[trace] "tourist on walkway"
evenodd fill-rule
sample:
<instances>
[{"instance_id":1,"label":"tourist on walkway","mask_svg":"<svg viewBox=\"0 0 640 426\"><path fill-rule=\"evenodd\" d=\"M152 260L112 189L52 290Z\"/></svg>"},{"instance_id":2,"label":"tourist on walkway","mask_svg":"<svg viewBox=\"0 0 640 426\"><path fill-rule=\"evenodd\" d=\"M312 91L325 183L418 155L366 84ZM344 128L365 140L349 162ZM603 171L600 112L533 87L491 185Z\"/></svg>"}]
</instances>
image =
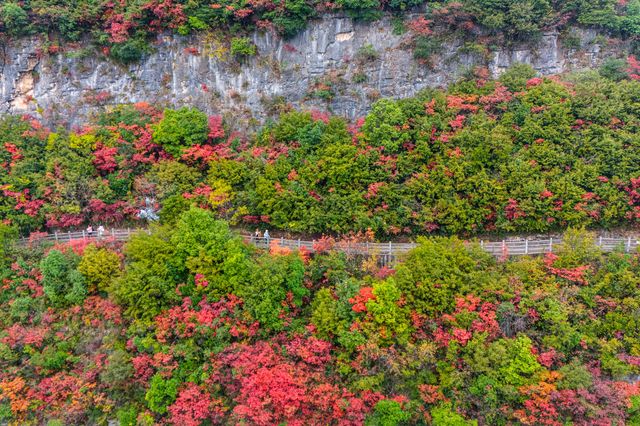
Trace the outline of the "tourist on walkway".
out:
<instances>
[{"instance_id":1,"label":"tourist on walkway","mask_svg":"<svg viewBox=\"0 0 640 426\"><path fill-rule=\"evenodd\" d=\"M90 239L93 235L93 228L90 224L86 229L86 231L88 235L88 236Z\"/></svg>"},{"instance_id":2,"label":"tourist on walkway","mask_svg":"<svg viewBox=\"0 0 640 426\"><path fill-rule=\"evenodd\" d=\"M265 230L264 234L264 238L266 246L268 247L270 243L270 238L269 231L267 230Z\"/></svg>"},{"instance_id":3,"label":"tourist on walkway","mask_svg":"<svg viewBox=\"0 0 640 426\"><path fill-rule=\"evenodd\" d=\"M261 233L259 229L256 229L253 237L256 244L259 242L262 237Z\"/></svg>"},{"instance_id":4,"label":"tourist on walkway","mask_svg":"<svg viewBox=\"0 0 640 426\"><path fill-rule=\"evenodd\" d=\"M101 224L98 228L98 238L102 238L103 234L104 236L105 229Z\"/></svg>"}]
</instances>

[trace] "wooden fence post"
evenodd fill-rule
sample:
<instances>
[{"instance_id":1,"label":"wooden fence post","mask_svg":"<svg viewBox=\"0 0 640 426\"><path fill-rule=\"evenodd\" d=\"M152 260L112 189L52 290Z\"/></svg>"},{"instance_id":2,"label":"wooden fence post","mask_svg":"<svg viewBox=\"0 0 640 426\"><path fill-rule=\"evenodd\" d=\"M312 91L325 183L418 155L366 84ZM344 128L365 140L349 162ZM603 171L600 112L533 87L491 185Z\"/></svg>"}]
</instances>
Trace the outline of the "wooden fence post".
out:
<instances>
[{"instance_id":1,"label":"wooden fence post","mask_svg":"<svg viewBox=\"0 0 640 426\"><path fill-rule=\"evenodd\" d=\"M58 235L57 231L54 231L55 240L57 243L58 239Z\"/></svg>"},{"instance_id":2,"label":"wooden fence post","mask_svg":"<svg viewBox=\"0 0 640 426\"><path fill-rule=\"evenodd\" d=\"M631 237L628 237L627 241L626 252L629 253L631 249Z\"/></svg>"},{"instance_id":3,"label":"wooden fence post","mask_svg":"<svg viewBox=\"0 0 640 426\"><path fill-rule=\"evenodd\" d=\"M528 255L528 238L526 238L525 241L525 255Z\"/></svg>"},{"instance_id":4,"label":"wooden fence post","mask_svg":"<svg viewBox=\"0 0 640 426\"><path fill-rule=\"evenodd\" d=\"M598 245L601 249L602 245L602 236L600 235L599 238Z\"/></svg>"},{"instance_id":5,"label":"wooden fence post","mask_svg":"<svg viewBox=\"0 0 640 426\"><path fill-rule=\"evenodd\" d=\"M549 244L549 252L552 252L553 250L553 237L550 237Z\"/></svg>"}]
</instances>

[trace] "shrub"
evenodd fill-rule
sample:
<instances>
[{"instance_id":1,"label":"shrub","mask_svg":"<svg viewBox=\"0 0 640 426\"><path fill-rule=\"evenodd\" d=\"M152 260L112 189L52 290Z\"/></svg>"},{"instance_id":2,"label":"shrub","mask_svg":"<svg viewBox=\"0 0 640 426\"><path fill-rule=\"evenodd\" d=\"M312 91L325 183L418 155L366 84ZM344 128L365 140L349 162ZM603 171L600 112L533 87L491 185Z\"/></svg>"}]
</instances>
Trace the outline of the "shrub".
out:
<instances>
[{"instance_id":1,"label":"shrub","mask_svg":"<svg viewBox=\"0 0 640 426\"><path fill-rule=\"evenodd\" d=\"M474 420L467 420L458 413L452 410L451 404L444 404L439 406L432 409L431 412L432 422L433 426L477 426L478 422Z\"/></svg>"},{"instance_id":2,"label":"shrub","mask_svg":"<svg viewBox=\"0 0 640 426\"><path fill-rule=\"evenodd\" d=\"M370 21L378 19L381 15L381 5L379 0L339 0L335 3L342 7L349 15L355 19Z\"/></svg>"},{"instance_id":3,"label":"shrub","mask_svg":"<svg viewBox=\"0 0 640 426\"><path fill-rule=\"evenodd\" d=\"M602 64L598 71L601 76L608 79L616 82L624 80L628 78L626 70L628 66L626 61L622 59L609 58Z\"/></svg>"},{"instance_id":4,"label":"shrub","mask_svg":"<svg viewBox=\"0 0 640 426\"><path fill-rule=\"evenodd\" d=\"M440 52L442 48L442 44L436 37L430 36L419 36L414 39L413 55L415 59L422 61L427 62L431 60L433 56Z\"/></svg>"},{"instance_id":5,"label":"shrub","mask_svg":"<svg viewBox=\"0 0 640 426\"><path fill-rule=\"evenodd\" d=\"M174 224L185 211L189 210L192 204L189 200L184 198L181 193L169 197L164 200L162 204L162 208L159 213L160 221L163 225L169 225Z\"/></svg>"},{"instance_id":6,"label":"shrub","mask_svg":"<svg viewBox=\"0 0 640 426\"><path fill-rule=\"evenodd\" d=\"M262 327L266 330L278 331L283 329L289 308L285 302L290 294L292 306L301 306L303 297L307 295L308 291L303 285L304 271L303 263L297 255L290 256L264 257L258 263L253 266L249 280L251 284L239 287L236 292L245 302L245 306L255 320L259 321Z\"/></svg>"},{"instance_id":7,"label":"shrub","mask_svg":"<svg viewBox=\"0 0 640 426\"><path fill-rule=\"evenodd\" d=\"M177 195L181 195L192 191L201 179L201 176L196 169L180 162L174 161L162 161L153 165L147 176L150 182L155 184L155 188L158 199L162 201L166 198Z\"/></svg>"},{"instance_id":8,"label":"shrub","mask_svg":"<svg viewBox=\"0 0 640 426\"><path fill-rule=\"evenodd\" d=\"M138 424L137 419L138 411L134 405L122 408L117 411L116 414L117 419L120 426L137 426Z\"/></svg>"},{"instance_id":9,"label":"shrub","mask_svg":"<svg viewBox=\"0 0 640 426\"><path fill-rule=\"evenodd\" d=\"M237 58L242 59L256 55L257 49L254 43L247 37L234 37L231 41L231 45L230 50L233 55Z\"/></svg>"},{"instance_id":10,"label":"shrub","mask_svg":"<svg viewBox=\"0 0 640 426\"><path fill-rule=\"evenodd\" d=\"M138 38L133 38L123 42L115 44L110 47L110 56L116 60L125 64L130 64L139 61L145 54L150 52L150 46L144 39Z\"/></svg>"},{"instance_id":11,"label":"shrub","mask_svg":"<svg viewBox=\"0 0 640 426\"><path fill-rule=\"evenodd\" d=\"M134 370L130 356L125 350L117 349L111 353L107 359L106 366L100 375L101 381L111 389L115 391L121 391L131 386L133 377Z\"/></svg>"},{"instance_id":12,"label":"shrub","mask_svg":"<svg viewBox=\"0 0 640 426\"><path fill-rule=\"evenodd\" d=\"M370 62L374 61L379 58L380 54L371 43L365 44L360 47L356 53L356 57L362 62Z\"/></svg>"},{"instance_id":13,"label":"shrub","mask_svg":"<svg viewBox=\"0 0 640 426\"><path fill-rule=\"evenodd\" d=\"M370 426L395 426L403 424L409 420L411 416L409 412L402 409L401 405L397 401L384 399L380 401L375 405L373 414L367 418L365 425Z\"/></svg>"},{"instance_id":14,"label":"shrub","mask_svg":"<svg viewBox=\"0 0 640 426\"><path fill-rule=\"evenodd\" d=\"M165 380L160 374L155 374L151 380L149 388L145 396L149 409L156 413L161 414L167 413L167 407L173 403L177 397L178 381L175 379L169 379Z\"/></svg>"},{"instance_id":15,"label":"shrub","mask_svg":"<svg viewBox=\"0 0 640 426\"><path fill-rule=\"evenodd\" d=\"M358 84L366 82L368 79L368 78L367 74L363 72L360 72L353 75L352 82Z\"/></svg>"},{"instance_id":16,"label":"shrub","mask_svg":"<svg viewBox=\"0 0 640 426\"><path fill-rule=\"evenodd\" d=\"M515 63L500 76L499 81L511 91L514 92L520 91L525 89L527 81L535 77L537 73L530 65L521 63Z\"/></svg>"},{"instance_id":17,"label":"shrub","mask_svg":"<svg viewBox=\"0 0 640 426\"><path fill-rule=\"evenodd\" d=\"M13 36L19 36L28 34L30 30L29 19L26 11L16 2L9 1L4 3L0 8L0 18L8 33Z\"/></svg>"},{"instance_id":18,"label":"shrub","mask_svg":"<svg viewBox=\"0 0 640 426\"><path fill-rule=\"evenodd\" d=\"M579 33L569 30L561 34L562 43L565 48L569 49L573 49L575 50L580 49L582 43L580 37Z\"/></svg>"}]
</instances>

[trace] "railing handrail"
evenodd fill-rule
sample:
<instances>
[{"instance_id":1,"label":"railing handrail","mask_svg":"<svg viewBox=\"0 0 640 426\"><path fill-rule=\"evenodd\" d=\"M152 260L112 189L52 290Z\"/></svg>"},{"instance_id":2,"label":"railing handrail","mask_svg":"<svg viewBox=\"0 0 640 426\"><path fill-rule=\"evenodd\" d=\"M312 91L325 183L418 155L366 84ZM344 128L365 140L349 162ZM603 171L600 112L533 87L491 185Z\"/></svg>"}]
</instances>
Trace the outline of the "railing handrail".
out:
<instances>
[{"instance_id":1,"label":"railing handrail","mask_svg":"<svg viewBox=\"0 0 640 426\"><path fill-rule=\"evenodd\" d=\"M554 247L562 243L562 238L551 237L543 239L528 239L489 241L479 240L481 248L491 254L498 256L538 255L553 252ZM149 231L143 228L111 229L100 235L95 231L90 235L85 231L79 231L55 232L40 236L36 234L29 237L24 237L19 240L23 245L33 241L45 240L57 242L66 242L78 240L99 240L126 241L134 234L141 231ZM337 240L332 244L333 248L350 254L379 256L381 255L396 256L404 254L417 247L417 243L384 242L380 243L372 242L354 242ZM594 243L604 251L611 251L618 246L622 246L627 253L636 249L640 244L637 237L610 237L596 236ZM303 248L311 252L315 252L319 242L314 240L288 239L281 237L269 239L268 243L291 249L299 249ZM257 238L253 235L239 234L246 242L263 247L267 247L267 240L262 237Z\"/></svg>"}]
</instances>

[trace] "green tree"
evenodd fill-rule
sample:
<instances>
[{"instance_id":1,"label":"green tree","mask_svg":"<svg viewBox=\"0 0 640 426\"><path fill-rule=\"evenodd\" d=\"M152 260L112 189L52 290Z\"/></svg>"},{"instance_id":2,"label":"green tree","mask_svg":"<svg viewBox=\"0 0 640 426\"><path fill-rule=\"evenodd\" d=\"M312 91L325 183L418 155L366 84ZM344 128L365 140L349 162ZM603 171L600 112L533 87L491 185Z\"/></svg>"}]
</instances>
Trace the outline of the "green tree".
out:
<instances>
[{"instance_id":1,"label":"green tree","mask_svg":"<svg viewBox=\"0 0 640 426\"><path fill-rule=\"evenodd\" d=\"M176 269L185 268L181 271L189 272L193 275L202 274L209 283L203 291L215 300L237 291L239 287L246 282L249 266L248 250L238 236L233 235L226 222L216 220L210 212L192 206L188 211L182 214L175 226L171 241L174 251L174 261Z\"/></svg>"},{"instance_id":2,"label":"green tree","mask_svg":"<svg viewBox=\"0 0 640 426\"><path fill-rule=\"evenodd\" d=\"M393 400L383 399L375 405L373 414L368 417L365 422L365 425L370 426L395 426L404 424L409 420L411 416L410 412L403 410L399 402Z\"/></svg>"},{"instance_id":3,"label":"green tree","mask_svg":"<svg viewBox=\"0 0 640 426\"><path fill-rule=\"evenodd\" d=\"M157 228L149 235L143 232L132 237L125 247L126 259L124 274L113 282L111 291L118 302L122 304L127 315L134 318L150 320L179 299L174 289L180 280L184 276L174 262L174 248L170 241L171 232L164 228Z\"/></svg>"},{"instance_id":4,"label":"green tree","mask_svg":"<svg viewBox=\"0 0 640 426\"><path fill-rule=\"evenodd\" d=\"M194 168L180 162L167 160L154 164L146 176L151 183L155 184L155 188L157 197L161 201L171 196L178 195L192 191L202 179L201 174Z\"/></svg>"},{"instance_id":5,"label":"green tree","mask_svg":"<svg viewBox=\"0 0 640 426\"><path fill-rule=\"evenodd\" d=\"M88 285L89 292L98 291L107 291L110 287L112 280L117 278L120 273L120 259L117 253L103 248L97 248L93 243L86 248L78 265L78 270L84 277Z\"/></svg>"},{"instance_id":6,"label":"green tree","mask_svg":"<svg viewBox=\"0 0 640 426\"><path fill-rule=\"evenodd\" d=\"M155 141L162 146L169 153L176 158L180 157L184 149L196 144L203 143L207 141L209 131L207 115L195 108L190 108L184 107L177 110L165 109L163 118L157 125L153 136Z\"/></svg>"},{"instance_id":7,"label":"green tree","mask_svg":"<svg viewBox=\"0 0 640 426\"><path fill-rule=\"evenodd\" d=\"M374 146L381 146L385 148L386 152L396 153L401 147L404 142L408 141L409 137L408 133L399 129L405 123L406 119L402 110L397 103L389 99L383 99L374 104L371 111L367 116L364 124L362 130L365 140Z\"/></svg>"},{"instance_id":8,"label":"green tree","mask_svg":"<svg viewBox=\"0 0 640 426\"><path fill-rule=\"evenodd\" d=\"M452 410L451 404L443 404L436 407L431 410L432 422L433 426L477 426L478 422L475 420L467 420L462 416L458 413Z\"/></svg>"},{"instance_id":9,"label":"green tree","mask_svg":"<svg viewBox=\"0 0 640 426\"><path fill-rule=\"evenodd\" d=\"M376 330L376 337L380 338L380 342L387 343L397 342L404 345L407 341L410 333L410 327L407 309L400 306L401 291L396 287L394 279L388 279L382 282L374 283L372 292L375 298L368 301L366 305L368 311L371 315Z\"/></svg>"},{"instance_id":10,"label":"green tree","mask_svg":"<svg viewBox=\"0 0 640 426\"><path fill-rule=\"evenodd\" d=\"M159 374L157 374L152 377L148 391L146 392L145 399L150 410L161 415L167 413L167 407L175 401L177 395L179 382L173 378L169 379L165 379Z\"/></svg>"},{"instance_id":11,"label":"green tree","mask_svg":"<svg viewBox=\"0 0 640 426\"><path fill-rule=\"evenodd\" d=\"M45 295L54 306L63 307L80 304L85 299L87 292L86 284L83 275L76 269L80 259L78 256L72 253L63 253L57 250L51 250L47 256L40 262L40 267L43 277L42 282Z\"/></svg>"},{"instance_id":12,"label":"green tree","mask_svg":"<svg viewBox=\"0 0 640 426\"><path fill-rule=\"evenodd\" d=\"M26 11L17 2L7 1L0 8L0 16L1 22L4 26L9 34L13 36L21 36L29 33L30 29L29 19Z\"/></svg>"},{"instance_id":13,"label":"green tree","mask_svg":"<svg viewBox=\"0 0 640 426\"><path fill-rule=\"evenodd\" d=\"M345 323L339 319L336 301L332 294L331 289L327 288L322 288L316 292L312 305L312 313L310 321L316 328L317 335L321 338L325 339L329 339L333 336L340 333L345 327Z\"/></svg>"},{"instance_id":14,"label":"green tree","mask_svg":"<svg viewBox=\"0 0 640 426\"><path fill-rule=\"evenodd\" d=\"M624 59L609 58L602 64L598 71L601 76L610 80L618 82L627 79L628 77L626 70L628 66Z\"/></svg>"},{"instance_id":15,"label":"green tree","mask_svg":"<svg viewBox=\"0 0 640 426\"><path fill-rule=\"evenodd\" d=\"M262 328L268 331L278 331L283 329L289 308L287 302L288 297L293 307L301 307L303 297L309 294L303 282L304 274L304 266L301 259L295 254L287 256L264 256L258 259L257 263L252 265L248 283L237 289L237 295L243 299L246 308L253 318L260 322Z\"/></svg>"},{"instance_id":16,"label":"green tree","mask_svg":"<svg viewBox=\"0 0 640 426\"><path fill-rule=\"evenodd\" d=\"M109 48L110 56L116 60L125 64L130 64L139 61L143 56L151 51L151 49L147 41L143 38L139 37L131 38L123 42L114 44Z\"/></svg>"},{"instance_id":17,"label":"green tree","mask_svg":"<svg viewBox=\"0 0 640 426\"><path fill-rule=\"evenodd\" d=\"M18 234L16 228L0 223L0 266L7 263L10 259L9 255L14 242L17 238Z\"/></svg>"},{"instance_id":18,"label":"green tree","mask_svg":"<svg viewBox=\"0 0 640 426\"><path fill-rule=\"evenodd\" d=\"M179 220L180 216L192 206L192 202L181 195L183 194L178 194L169 197L164 200L159 214L161 224L166 225L170 225L175 224Z\"/></svg>"},{"instance_id":19,"label":"green tree","mask_svg":"<svg viewBox=\"0 0 640 426\"><path fill-rule=\"evenodd\" d=\"M410 252L406 260L397 268L396 281L398 288L405 294L410 306L419 312L431 315L448 311L453 307L454 297L470 290L481 287L489 279L489 275L483 270L493 263L491 256L476 246L469 247L462 241L456 238L420 238L418 247Z\"/></svg>"}]
</instances>

